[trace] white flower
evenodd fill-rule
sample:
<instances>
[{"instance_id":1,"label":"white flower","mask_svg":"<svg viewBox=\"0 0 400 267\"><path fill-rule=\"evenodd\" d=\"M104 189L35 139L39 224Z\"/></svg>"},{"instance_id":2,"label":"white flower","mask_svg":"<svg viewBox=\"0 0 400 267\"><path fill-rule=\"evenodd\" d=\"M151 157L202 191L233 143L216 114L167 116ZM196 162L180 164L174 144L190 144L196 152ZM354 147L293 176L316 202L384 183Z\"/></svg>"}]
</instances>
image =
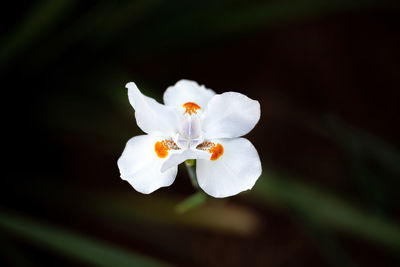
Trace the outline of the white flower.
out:
<instances>
[{"instance_id":1,"label":"white flower","mask_svg":"<svg viewBox=\"0 0 400 267\"><path fill-rule=\"evenodd\" d=\"M172 184L177 174L177 165L188 159L197 159L196 172L199 186L208 194L214 197L228 197L252 188L261 173L261 164L257 151L250 141L240 137L251 131L260 119L260 105L258 101L253 100L242 94L234 92L228 92L221 94L216 94L213 90L200 86L195 81L181 80L167 89L163 97L165 106L142 94L133 81L127 84L129 100L135 111L136 120L138 125L146 134L133 137L127 143L125 149L118 161L121 178L127 181L139 192L148 194L158 189Z\"/></svg>"}]
</instances>

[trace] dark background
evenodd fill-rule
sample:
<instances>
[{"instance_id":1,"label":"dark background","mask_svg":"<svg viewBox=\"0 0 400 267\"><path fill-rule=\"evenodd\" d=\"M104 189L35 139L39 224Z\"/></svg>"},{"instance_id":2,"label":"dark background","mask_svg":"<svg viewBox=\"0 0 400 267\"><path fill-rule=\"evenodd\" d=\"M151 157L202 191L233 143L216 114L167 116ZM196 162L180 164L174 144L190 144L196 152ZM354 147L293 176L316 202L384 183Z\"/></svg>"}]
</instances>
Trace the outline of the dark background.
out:
<instances>
[{"instance_id":1,"label":"dark background","mask_svg":"<svg viewBox=\"0 0 400 267\"><path fill-rule=\"evenodd\" d=\"M131 1L49 1L15 1L2 4L0 20L0 71L2 94L2 166L0 217L0 264L10 266L83 266L90 265L119 266L164 264L187 266L398 266L400 247L399 205L400 167L399 139L400 37L399 5L394 1L273 0L269 1L171 1L153 0ZM227 91L241 92L261 103L261 121L248 136L259 152L263 165L263 173L253 190L227 199L212 199L182 214L176 211L177 205L196 192L182 165L174 185L143 196L120 178L116 162L129 138L141 133L134 120L134 110L129 106L125 84L134 80L142 92L161 101L164 90L182 78L194 80L220 93Z\"/></svg>"}]
</instances>

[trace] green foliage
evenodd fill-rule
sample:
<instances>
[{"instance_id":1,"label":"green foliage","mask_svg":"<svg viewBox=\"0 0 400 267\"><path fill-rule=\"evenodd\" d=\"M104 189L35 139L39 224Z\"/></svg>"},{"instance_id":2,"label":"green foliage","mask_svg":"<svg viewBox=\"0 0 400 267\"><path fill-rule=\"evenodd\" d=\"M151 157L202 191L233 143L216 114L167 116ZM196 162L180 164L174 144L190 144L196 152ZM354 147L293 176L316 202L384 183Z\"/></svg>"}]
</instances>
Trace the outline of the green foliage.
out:
<instances>
[{"instance_id":1,"label":"green foliage","mask_svg":"<svg viewBox=\"0 0 400 267\"><path fill-rule=\"evenodd\" d=\"M400 229L396 224L376 214L366 212L356 208L344 201L323 190L314 188L307 185L277 176L264 168L263 175L259 180L254 190L255 198L267 203L273 201L279 204L293 209L296 213L306 217L314 223L326 227L330 227L351 233L365 239L379 243L395 251L400 251Z\"/></svg>"},{"instance_id":2,"label":"green foliage","mask_svg":"<svg viewBox=\"0 0 400 267\"><path fill-rule=\"evenodd\" d=\"M0 214L0 229L7 232L20 237L37 246L41 246L47 250L56 252L82 262L99 266L168 266L156 260L110 245L99 240L94 240L70 231L63 230L47 224L43 224L26 218L8 214L4 212Z\"/></svg>"}]
</instances>

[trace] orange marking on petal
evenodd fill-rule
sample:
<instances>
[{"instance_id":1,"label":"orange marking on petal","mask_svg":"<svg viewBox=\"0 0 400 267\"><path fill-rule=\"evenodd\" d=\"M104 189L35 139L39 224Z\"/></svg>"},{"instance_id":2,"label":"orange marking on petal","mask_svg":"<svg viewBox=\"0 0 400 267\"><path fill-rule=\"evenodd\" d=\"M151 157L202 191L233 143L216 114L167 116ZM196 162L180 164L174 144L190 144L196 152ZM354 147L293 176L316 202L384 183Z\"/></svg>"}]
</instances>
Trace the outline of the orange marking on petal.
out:
<instances>
[{"instance_id":1,"label":"orange marking on petal","mask_svg":"<svg viewBox=\"0 0 400 267\"><path fill-rule=\"evenodd\" d=\"M208 150L211 154L212 153L210 160L216 161L214 160L216 160L221 156L223 155L224 151L224 149L222 145L220 144L216 144L218 145L213 144L213 146Z\"/></svg>"},{"instance_id":2,"label":"orange marking on petal","mask_svg":"<svg viewBox=\"0 0 400 267\"><path fill-rule=\"evenodd\" d=\"M197 112L197 110L201 109L199 108L201 107L196 104L197 103L192 102L188 102L184 104L183 105L184 109L185 107L185 114L190 114L188 115L196 114Z\"/></svg>"},{"instance_id":3,"label":"orange marking on petal","mask_svg":"<svg viewBox=\"0 0 400 267\"><path fill-rule=\"evenodd\" d=\"M159 141L155 143L155 151L158 157L160 158L164 158L168 156L168 153L169 149L165 141Z\"/></svg>"},{"instance_id":4,"label":"orange marking on petal","mask_svg":"<svg viewBox=\"0 0 400 267\"><path fill-rule=\"evenodd\" d=\"M168 154L169 150L173 149L174 150L178 150L180 149L175 142L171 140L166 139L162 141L157 141L155 144L155 151L158 157L160 158L164 158L168 156Z\"/></svg>"}]
</instances>

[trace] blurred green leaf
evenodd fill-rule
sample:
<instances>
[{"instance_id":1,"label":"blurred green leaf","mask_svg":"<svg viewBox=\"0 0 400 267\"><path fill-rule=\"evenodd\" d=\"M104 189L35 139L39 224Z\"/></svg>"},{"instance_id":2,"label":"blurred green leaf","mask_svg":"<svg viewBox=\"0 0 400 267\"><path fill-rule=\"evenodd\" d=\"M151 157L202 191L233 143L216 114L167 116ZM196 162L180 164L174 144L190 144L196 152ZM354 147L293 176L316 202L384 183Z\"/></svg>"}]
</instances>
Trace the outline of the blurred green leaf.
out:
<instances>
[{"instance_id":1,"label":"blurred green leaf","mask_svg":"<svg viewBox=\"0 0 400 267\"><path fill-rule=\"evenodd\" d=\"M257 213L245 206L238 205L222 200L215 200L211 199L202 205L183 214L176 214L177 205L182 204L182 199L172 195L162 197L154 194L150 197L143 197L132 192L127 194L112 194L108 193L98 194L93 194L87 202L93 201L87 209L91 214L97 216L103 220L109 220L113 223L127 223L140 222L146 224L162 225L164 227L170 226L189 227L192 229L198 229L223 233L238 236L249 236L258 232L260 228L260 218ZM189 202L203 201L201 196L195 195L196 200L190 199Z\"/></svg>"},{"instance_id":2,"label":"blurred green leaf","mask_svg":"<svg viewBox=\"0 0 400 267\"><path fill-rule=\"evenodd\" d=\"M380 163L385 168L391 171L397 175L400 175L400 152L392 145L386 142L380 138L369 133L353 127L336 117L329 116L327 121L329 129L331 130L330 138L342 146L351 153L352 156L359 156L368 157Z\"/></svg>"},{"instance_id":3,"label":"blurred green leaf","mask_svg":"<svg viewBox=\"0 0 400 267\"><path fill-rule=\"evenodd\" d=\"M216 20L216 27L223 32L236 32L246 30L264 25L269 25L273 26L287 24L294 20L306 20L318 18L329 14L336 13L357 8L369 6L377 3L377 1L371 0L358 1L332 0L321 1L317 0L288 0L284 1L269 1L256 3L248 7L242 8L237 8L234 10L227 10L220 16Z\"/></svg>"},{"instance_id":4,"label":"blurred green leaf","mask_svg":"<svg viewBox=\"0 0 400 267\"><path fill-rule=\"evenodd\" d=\"M182 214L190 210L200 206L204 204L206 202L207 198L207 196L202 192L197 192L180 203L176 206L176 212L180 214Z\"/></svg>"},{"instance_id":5,"label":"blurred green leaf","mask_svg":"<svg viewBox=\"0 0 400 267\"><path fill-rule=\"evenodd\" d=\"M21 237L35 244L68 256L80 261L99 266L167 266L158 261L141 255L117 248L100 241L90 239L68 231L59 229L55 227L37 222L29 219L4 213L0 213L0 227L4 230Z\"/></svg>"},{"instance_id":6,"label":"blurred green leaf","mask_svg":"<svg viewBox=\"0 0 400 267\"><path fill-rule=\"evenodd\" d=\"M29 259L28 255L25 255L21 249L6 235L4 233L0 232L0 249L1 247L0 254L3 256L0 258L4 259L7 264L11 266L21 266L25 267L34 266L34 264L29 261Z\"/></svg>"},{"instance_id":7,"label":"blurred green leaf","mask_svg":"<svg viewBox=\"0 0 400 267\"><path fill-rule=\"evenodd\" d=\"M314 240L316 249L320 251L321 255L326 258L326 262L333 266L343 267L347 266L352 267L356 266L353 261L346 252L340 245L332 234L330 229L328 229L322 225L316 223L313 219L308 217L306 213L300 212L293 208L293 217L304 227L306 231L310 233L310 237Z\"/></svg>"},{"instance_id":8,"label":"blurred green leaf","mask_svg":"<svg viewBox=\"0 0 400 267\"><path fill-rule=\"evenodd\" d=\"M390 214L390 211L396 208L395 204L397 197L397 189L400 185L400 181L398 178L400 174L400 151L394 145L371 133L349 124L334 114L325 114L324 118L319 118L309 113L297 111L290 113L291 122L295 122L299 126L309 131L318 136L325 138L341 148L350 167L351 173L348 180L349 185L353 183L363 192L363 197L369 201L372 205L376 212L382 215Z\"/></svg>"},{"instance_id":9,"label":"blurred green leaf","mask_svg":"<svg viewBox=\"0 0 400 267\"><path fill-rule=\"evenodd\" d=\"M24 48L30 46L35 39L44 34L52 28L56 26L56 23L62 16L75 2L71 0L47 0L41 2L31 10L30 14L24 17L24 18L13 31L8 34L0 43L0 70L7 65L10 60Z\"/></svg>"},{"instance_id":10,"label":"blurred green leaf","mask_svg":"<svg viewBox=\"0 0 400 267\"><path fill-rule=\"evenodd\" d=\"M377 242L399 252L400 248L400 228L396 224L389 220L372 213L367 213L362 211L322 190L297 182L282 178L268 171L268 169L264 167L262 176L257 183L254 190L254 196L258 199L264 202L268 202L273 201L293 208L309 217L313 222L326 227L332 227L338 229L357 235L362 238Z\"/></svg>"},{"instance_id":11,"label":"blurred green leaf","mask_svg":"<svg viewBox=\"0 0 400 267\"><path fill-rule=\"evenodd\" d=\"M324 1L309 0L305 1L294 0L259 2L224 1L218 4L211 1L196 5L184 5L180 2L172 2L160 0L142 1L100 1L87 12L75 17L69 22L67 27L62 28L53 36L49 36L49 41L38 47L36 52L29 55L35 64L40 64L57 59L61 55L70 47L82 41L88 43L91 49L99 50L104 49L123 49L128 57L133 58L145 51L157 52L162 51L167 47L187 47L191 45L199 45L199 41L207 41L234 33L250 31L263 27L276 27L297 20L314 19L325 15L375 5L379 2L373 0L357 1L338 1L334 0ZM44 20L38 20L37 15L33 13L31 20L36 23L21 23L20 29L10 36L7 46L16 51L13 47L20 47L29 45L29 41L25 44L22 40L33 40L38 32L36 28L28 25L38 25L44 28L54 25L51 17L42 16ZM113 53L103 53L103 60L113 61ZM45 8L38 8L40 12L44 13ZM59 0L53 2L69 2L64 0ZM14 53L2 53L8 56ZM54 15L59 10L55 9ZM46 20L49 25L45 25Z\"/></svg>"}]
</instances>

